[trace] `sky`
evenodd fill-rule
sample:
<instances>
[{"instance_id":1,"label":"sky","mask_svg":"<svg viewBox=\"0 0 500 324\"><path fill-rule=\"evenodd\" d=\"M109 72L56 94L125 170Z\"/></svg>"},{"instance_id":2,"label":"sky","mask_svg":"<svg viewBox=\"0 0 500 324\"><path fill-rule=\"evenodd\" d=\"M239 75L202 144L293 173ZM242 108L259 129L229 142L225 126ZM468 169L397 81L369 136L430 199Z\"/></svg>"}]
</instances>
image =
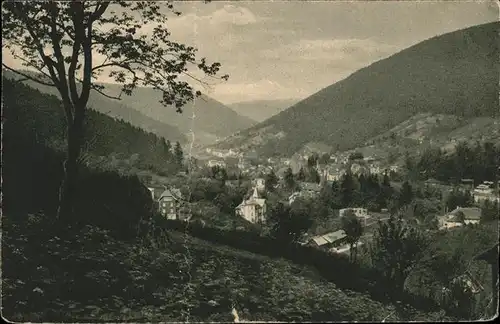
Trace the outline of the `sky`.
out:
<instances>
[{"instance_id":1,"label":"sky","mask_svg":"<svg viewBox=\"0 0 500 324\"><path fill-rule=\"evenodd\" d=\"M209 62L217 61L222 64L222 74L229 74L229 80L219 82L202 90L208 95L225 104L244 101L278 99L302 99L333 83L341 80L359 69L417 43L432 37L464 28L498 20L499 12L496 2L410 1L377 2L309 1L215 1L208 3L191 1L174 3L175 8L182 12L181 16L170 15L167 26L173 40L198 47L200 57L206 56Z\"/></svg>"}]
</instances>

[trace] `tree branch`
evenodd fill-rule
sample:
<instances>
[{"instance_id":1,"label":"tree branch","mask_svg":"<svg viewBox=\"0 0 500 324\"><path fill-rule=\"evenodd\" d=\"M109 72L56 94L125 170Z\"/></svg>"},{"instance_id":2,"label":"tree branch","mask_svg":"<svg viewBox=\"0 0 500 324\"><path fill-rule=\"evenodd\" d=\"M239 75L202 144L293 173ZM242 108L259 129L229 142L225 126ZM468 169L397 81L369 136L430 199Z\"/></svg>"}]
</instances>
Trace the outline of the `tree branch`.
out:
<instances>
[{"instance_id":1,"label":"tree branch","mask_svg":"<svg viewBox=\"0 0 500 324\"><path fill-rule=\"evenodd\" d=\"M55 86L60 90L60 81L58 77L55 73L54 66L54 62L46 55L45 55L40 41L34 32L29 21L28 22L25 15L22 10L22 4L16 3L13 7L13 11L15 11L20 20L23 20L25 26L36 45L36 48L40 56L47 67Z\"/></svg>"},{"instance_id":2,"label":"tree branch","mask_svg":"<svg viewBox=\"0 0 500 324\"><path fill-rule=\"evenodd\" d=\"M22 80L17 80L17 82L21 82L26 80L30 80L38 83L43 85L55 87L57 86L53 83L48 83L41 80L37 78L33 77L21 72L14 69L2 63L2 66L11 71L24 77L26 79Z\"/></svg>"},{"instance_id":3,"label":"tree branch","mask_svg":"<svg viewBox=\"0 0 500 324\"><path fill-rule=\"evenodd\" d=\"M118 97L109 95L105 93L101 90L95 87L92 87L92 91L93 90L97 92L107 98L115 100L121 100L121 91L120 94Z\"/></svg>"},{"instance_id":4,"label":"tree branch","mask_svg":"<svg viewBox=\"0 0 500 324\"><path fill-rule=\"evenodd\" d=\"M91 26L91 24L102 16L110 4L110 1L104 1L100 3L100 7L98 4L94 12L90 17L89 23Z\"/></svg>"}]
</instances>

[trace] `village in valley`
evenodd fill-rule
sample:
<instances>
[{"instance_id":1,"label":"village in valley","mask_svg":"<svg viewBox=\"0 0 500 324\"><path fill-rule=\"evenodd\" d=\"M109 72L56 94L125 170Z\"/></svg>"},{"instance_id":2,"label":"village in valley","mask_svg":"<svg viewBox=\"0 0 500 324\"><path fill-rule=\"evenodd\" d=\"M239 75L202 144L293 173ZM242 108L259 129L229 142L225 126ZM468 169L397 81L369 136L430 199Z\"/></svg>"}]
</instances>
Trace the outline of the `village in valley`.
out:
<instances>
[{"instance_id":1,"label":"village in valley","mask_svg":"<svg viewBox=\"0 0 500 324\"><path fill-rule=\"evenodd\" d=\"M244 154L233 149L229 150L206 148L205 160L197 161L189 174L181 171L181 177L192 179L198 176L202 180L205 174L232 173L234 180L222 179L227 186L237 186L247 182L248 189L238 205L234 207L232 217L245 221L250 224L264 225L271 211L267 197L271 194L285 204L290 206L299 201L311 201L321 204L320 195L331 188L342 184L348 173L350 177L374 178L381 182L387 181L395 188L401 189L403 179L408 172L403 164L391 163L377 156L365 156L357 150L335 153L308 152L309 154L296 154L290 158L276 158L258 159L256 153ZM500 201L500 194L496 180L497 175L493 174L488 180L478 183L471 179L462 179L457 183L444 183L431 178L413 185L433 193L430 198L439 200L438 207L431 220L426 219L424 224L416 217L405 220L421 225L426 230L443 231L470 224L479 224L484 214L483 209L485 202L493 212ZM145 180L160 214L170 220L197 221L206 224L202 214L193 218L188 201L179 188L170 186L166 180L163 185ZM357 246L361 246L373 237L373 230L380 221L387 220L394 211L389 209L387 205L381 207L373 204L355 205L350 204L331 211L328 217L340 219L351 212L365 228L364 235L358 238ZM332 253L349 253L350 247L346 240L347 236L340 222L335 222L319 229L308 229L300 240L300 244L307 244ZM450 203L452 195L458 192L472 197L462 205ZM415 205L408 201L408 206L415 210ZM240 225L236 229L246 228Z\"/></svg>"}]
</instances>

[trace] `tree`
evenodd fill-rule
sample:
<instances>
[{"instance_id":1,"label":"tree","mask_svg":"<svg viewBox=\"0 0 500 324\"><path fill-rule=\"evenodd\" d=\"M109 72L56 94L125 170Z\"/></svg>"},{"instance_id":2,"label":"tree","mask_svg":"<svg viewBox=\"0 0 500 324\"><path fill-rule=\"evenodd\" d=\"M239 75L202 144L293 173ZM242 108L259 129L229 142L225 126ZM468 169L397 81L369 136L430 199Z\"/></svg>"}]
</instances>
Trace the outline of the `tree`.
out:
<instances>
[{"instance_id":1,"label":"tree","mask_svg":"<svg viewBox=\"0 0 500 324\"><path fill-rule=\"evenodd\" d=\"M315 168L309 168L307 175L307 181L309 182L316 183L320 183L321 179L321 178L318 172Z\"/></svg>"},{"instance_id":2,"label":"tree","mask_svg":"<svg viewBox=\"0 0 500 324\"><path fill-rule=\"evenodd\" d=\"M293 173L291 167L288 167L284 174L284 180L286 187L290 190L294 190L296 186L296 184Z\"/></svg>"},{"instance_id":3,"label":"tree","mask_svg":"<svg viewBox=\"0 0 500 324\"><path fill-rule=\"evenodd\" d=\"M318 161L319 164L324 165L328 164L330 161L330 154L326 153L325 153L321 155Z\"/></svg>"},{"instance_id":4,"label":"tree","mask_svg":"<svg viewBox=\"0 0 500 324\"><path fill-rule=\"evenodd\" d=\"M308 168L315 168L317 165L319 158L319 157L318 153L314 152L311 156L309 156L307 160L307 164Z\"/></svg>"},{"instance_id":5,"label":"tree","mask_svg":"<svg viewBox=\"0 0 500 324\"><path fill-rule=\"evenodd\" d=\"M354 251L354 247L358 242L363 233L363 226L360 220L356 216L352 210L348 210L345 215L341 219L341 226L345 233L347 238L346 239L350 246L350 259L355 261L356 259L357 252ZM356 249L357 251L357 246Z\"/></svg>"},{"instance_id":6,"label":"tree","mask_svg":"<svg viewBox=\"0 0 500 324\"><path fill-rule=\"evenodd\" d=\"M350 171L348 171L343 177L341 182L340 189L341 203L343 207L347 207L351 205L355 200L356 194L357 193L356 189L356 182L354 178L354 177Z\"/></svg>"},{"instance_id":7,"label":"tree","mask_svg":"<svg viewBox=\"0 0 500 324\"><path fill-rule=\"evenodd\" d=\"M163 151L165 158L169 161L171 161L172 157L172 146L170 141L169 140L165 140L165 138L161 138L161 142Z\"/></svg>"},{"instance_id":8,"label":"tree","mask_svg":"<svg viewBox=\"0 0 500 324\"><path fill-rule=\"evenodd\" d=\"M372 258L375 268L379 269L384 274L384 278L396 288L395 292L399 293L403 291L405 281L407 277L423 256L429 244L424 235L415 228L408 226L403 223L402 214L398 215L391 215L389 219L385 222L379 221L377 230L374 237L374 242Z\"/></svg>"},{"instance_id":9,"label":"tree","mask_svg":"<svg viewBox=\"0 0 500 324\"><path fill-rule=\"evenodd\" d=\"M297 175L297 181L305 181L305 172L303 168L301 167Z\"/></svg>"},{"instance_id":10,"label":"tree","mask_svg":"<svg viewBox=\"0 0 500 324\"><path fill-rule=\"evenodd\" d=\"M60 190L58 217L71 215L78 172L78 163L83 143L83 124L91 89L109 98L120 99L121 95L113 96L104 92L105 86L94 81L104 72L122 86L121 92L129 96L138 85L152 87L162 93L161 104L174 106L178 112L182 112L182 106L201 92L192 89L189 83L178 78L182 76L200 82L188 69L191 65L209 76L215 77L221 67L219 63L207 64L206 59L196 60L196 48L173 42L169 38L170 34L167 29L167 13L162 8L179 15L171 3L138 2L118 1L113 3L106 1L83 1L51 2L7 2L2 5L2 34L3 46L26 68L36 71L36 73L23 72L15 69L2 62L3 67L39 84L56 88L61 98L66 120L66 136L67 154L64 166L64 177ZM144 34L143 26L156 26L148 36Z\"/></svg>"},{"instance_id":11,"label":"tree","mask_svg":"<svg viewBox=\"0 0 500 324\"><path fill-rule=\"evenodd\" d=\"M266 191L274 191L275 187L278 183L278 179L276 175L272 169L265 177L265 185Z\"/></svg>"},{"instance_id":12,"label":"tree","mask_svg":"<svg viewBox=\"0 0 500 324\"><path fill-rule=\"evenodd\" d=\"M399 202L400 206L404 206L410 203L412 200L414 196L413 190L411 186L408 181L405 181L402 186L399 196Z\"/></svg>"},{"instance_id":13,"label":"tree","mask_svg":"<svg viewBox=\"0 0 500 324\"><path fill-rule=\"evenodd\" d=\"M182 166L184 158L184 156L183 151L180 143L178 142L176 142L174 149L173 156L174 154L174 159L177 165Z\"/></svg>"},{"instance_id":14,"label":"tree","mask_svg":"<svg viewBox=\"0 0 500 324\"><path fill-rule=\"evenodd\" d=\"M291 207L287 206L282 203L278 203L271 211L269 219L269 223L271 224L271 235L282 242L287 243L297 242L307 231L311 226L313 222L306 204L299 200L297 200Z\"/></svg>"},{"instance_id":15,"label":"tree","mask_svg":"<svg viewBox=\"0 0 500 324\"><path fill-rule=\"evenodd\" d=\"M473 205L474 201L474 200L470 192L466 191L465 192L455 189L448 196L446 200L446 205L449 210L453 210L457 207L469 207Z\"/></svg>"},{"instance_id":16,"label":"tree","mask_svg":"<svg viewBox=\"0 0 500 324\"><path fill-rule=\"evenodd\" d=\"M499 211L500 211L497 201L492 202L488 200L486 200L483 205L483 207L481 210L481 222L484 223L495 220L498 220L500 215Z\"/></svg>"},{"instance_id":17,"label":"tree","mask_svg":"<svg viewBox=\"0 0 500 324\"><path fill-rule=\"evenodd\" d=\"M351 154L350 154L348 159L351 161L358 160L360 160L364 158L364 155L360 152L355 152Z\"/></svg>"}]
</instances>

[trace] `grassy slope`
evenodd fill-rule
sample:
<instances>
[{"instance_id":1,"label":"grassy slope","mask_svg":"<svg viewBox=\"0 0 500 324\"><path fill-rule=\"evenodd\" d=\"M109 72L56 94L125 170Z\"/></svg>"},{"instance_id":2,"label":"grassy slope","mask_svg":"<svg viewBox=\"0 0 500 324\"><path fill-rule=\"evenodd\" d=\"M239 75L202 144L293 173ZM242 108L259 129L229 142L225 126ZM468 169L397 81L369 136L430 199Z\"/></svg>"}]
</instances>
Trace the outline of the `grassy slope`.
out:
<instances>
[{"instance_id":1,"label":"grassy slope","mask_svg":"<svg viewBox=\"0 0 500 324\"><path fill-rule=\"evenodd\" d=\"M392 306L377 302L362 294L337 289L334 284L325 282L312 270L306 267L299 267L282 260L276 260L212 244L185 236L181 233L169 233L169 241L164 248L146 248L139 244L125 244L114 240L102 233L91 229L68 238L62 235L45 235L37 230L36 216L33 222L20 231L20 227L4 224L3 248L4 272L3 294L4 316L10 320L23 321L90 320L139 321L179 321L188 319L192 321L232 321L231 310L233 306L237 309L241 318L251 320L318 321L337 320L380 321L388 315L388 320L429 320L440 318L438 314L427 314L411 311L405 316ZM25 242L38 241L36 246Z\"/></svg>"},{"instance_id":2,"label":"grassy slope","mask_svg":"<svg viewBox=\"0 0 500 324\"><path fill-rule=\"evenodd\" d=\"M369 138L384 132L414 115L423 112L453 114L469 117L498 115L498 23L492 23L450 33L427 40L360 70L343 80L328 87L305 99L290 108L221 144L226 146L251 144L253 138L257 132L267 128L265 133L268 137L280 131L285 131L286 137L280 140L270 140L265 144L256 145L267 155L275 151L285 155L291 155L307 142L318 141L340 149L347 149L360 145Z\"/></svg>"}]
</instances>

